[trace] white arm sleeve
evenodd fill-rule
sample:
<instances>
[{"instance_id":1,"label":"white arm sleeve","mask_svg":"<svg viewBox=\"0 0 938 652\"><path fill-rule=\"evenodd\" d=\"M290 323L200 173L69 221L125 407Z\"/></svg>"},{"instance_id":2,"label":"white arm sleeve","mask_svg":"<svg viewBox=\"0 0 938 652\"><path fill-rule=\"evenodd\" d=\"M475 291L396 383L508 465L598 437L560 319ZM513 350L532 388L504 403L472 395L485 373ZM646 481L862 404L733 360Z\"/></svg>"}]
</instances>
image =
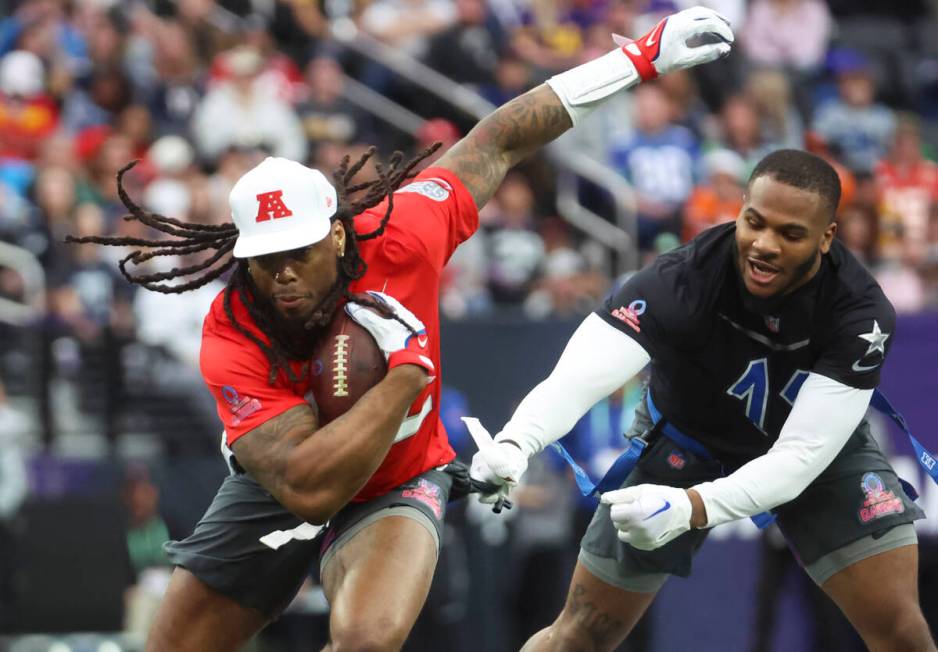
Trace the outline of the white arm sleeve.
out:
<instances>
[{"instance_id":1,"label":"white arm sleeve","mask_svg":"<svg viewBox=\"0 0 938 652\"><path fill-rule=\"evenodd\" d=\"M529 392L519 405L511 419L496 437L496 441L511 439L530 457L569 432L579 419L597 402L619 388L645 367L650 360L649 354L634 340L607 323L595 313L587 317L572 336L551 375Z\"/></svg>"},{"instance_id":2,"label":"white arm sleeve","mask_svg":"<svg viewBox=\"0 0 938 652\"><path fill-rule=\"evenodd\" d=\"M812 372L802 386L777 441L767 453L749 462L727 477L692 487L700 494L706 509L708 527L757 514L794 499L830 464L843 447L864 416L873 391L854 388Z\"/></svg>"}]
</instances>

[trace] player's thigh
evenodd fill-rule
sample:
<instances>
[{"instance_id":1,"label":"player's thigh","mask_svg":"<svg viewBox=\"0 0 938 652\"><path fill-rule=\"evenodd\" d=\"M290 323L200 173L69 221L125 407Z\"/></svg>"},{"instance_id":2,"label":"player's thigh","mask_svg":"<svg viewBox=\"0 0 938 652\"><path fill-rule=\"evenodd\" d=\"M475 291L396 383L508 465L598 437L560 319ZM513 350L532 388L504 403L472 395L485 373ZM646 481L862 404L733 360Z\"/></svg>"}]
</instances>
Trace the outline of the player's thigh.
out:
<instances>
[{"instance_id":1,"label":"player's thigh","mask_svg":"<svg viewBox=\"0 0 938 652\"><path fill-rule=\"evenodd\" d=\"M147 652L224 652L238 650L267 623L267 617L258 611L243 606L226 596L209 587L184 568L177 567L174 571L165 596L156 615L148 637L146 648Z\"/></svg>"},{"instance_id":2,"label":"player's thigh","mask_svg":"<svg viewBox=\"0 0 938 652\"><path fill-rule=\"evenodd\" d=\"M272 496L246 474L226 477L212 503L190 536L180 541L172 541L165 547L171 563L184 568L206 586L245 608L261 613L269 620L275 619L294 597L319 553L319 543L311 539L319 529L303 521L283 508Z\"/></svg>"},{"instance_id":3,"label":"player's thigh","mask_svg":"<svg viewBox=\"0 0 938 652\"><path fill-rule=\"evenodd\" d=\"M841 569L824 582L822 587L844 613L860 634L869 648L875 652L880 650L931 651L935 649L929 628L920 609L918 597L918 546L912 542L898 547L892 547L881 553L863 558ZM907 541L915 537L911 525L902 525L891 531L893 539L898 543L901 537Z\"/></svg>"},{"instance_id":4,"label":"player's thigh","mask_svg":"<svg viewBox=\"0 0 938 652\"><path fill-rule=\"evenodd\" d=\"M321 575L324 589L331 605L330 636L334 648L395 649L403 644L427 596L438 557L446 503L452 479L444 473L432 469L386 495L368 502L349 506L333 519L321 559Z\"/></svg>"},{"instance_id":5,"label":"player's thigh","mask_svg":"<svg viewBox=\"0 0 938 652\"><path fill-rule=\"evenodd\" d=\"M779 528L801 564L816 583L822 585L837 572L856 562L915 542L913 528L898 529L925 515L907 494L891 466L869 435L868 427L864 422L831 464L799 497L776 510Z\"/></svg>"}]
</instances>

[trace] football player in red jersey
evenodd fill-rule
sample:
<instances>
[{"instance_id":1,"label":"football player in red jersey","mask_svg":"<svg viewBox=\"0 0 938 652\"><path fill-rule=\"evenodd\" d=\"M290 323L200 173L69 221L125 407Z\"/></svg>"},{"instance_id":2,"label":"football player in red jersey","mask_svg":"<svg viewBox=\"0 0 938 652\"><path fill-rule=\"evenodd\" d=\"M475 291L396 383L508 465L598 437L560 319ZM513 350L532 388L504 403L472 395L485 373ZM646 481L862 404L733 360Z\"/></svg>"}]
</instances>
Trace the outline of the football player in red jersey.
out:
<instances>
[{"instance_id":1,"label":"football player in red jersey","mask_svg":"<svg viewBox=\"0 0 938 652\"><path fill-rule=\"evenodd\" d=\"M375 181L354 185L352 180L369 156L349 167L347 160L333 175L334 186L320 173L284 159L269 158L239 179L230 196L234 224L215 226L189 224L140 211L121 188L122 199L136 218L176 238L170 242L91 237L80 241L143 247L120 263L126 277L152 291L177 292L199 287L233 267L226 289L216 299L204 324L200 367L216 399L232 470L193 535L166 548L177 567L149 638L147 650L235 650L280 613L296 592L310 565L318 556L324 590L331 606L329 650L400 650L425 600L436 563L443 517L452 479L439 469L455 458L438 417L440 386L434 375L439 363L438 293L441 270L456 247L477 229L479 208L493 195L508 169L542 145L561 135L610 95L667 72L711 61L728 53L733 36L726 20L711 10L696 7L671 16L644 37L558 76L495 111L407 186L399 187L429 150L408 163L396 154ZM389 360L389 374L341 417L321 427L307 392L310 356L319 333L343 302L354 319L370 330ZM131 273L125 266L158 256L214 250L202 263L164 273ZM394 317L382 317L353 303L364 292ZM161 283L190 274L198 276L174 287Z\"/></svg>"}]
</instances>

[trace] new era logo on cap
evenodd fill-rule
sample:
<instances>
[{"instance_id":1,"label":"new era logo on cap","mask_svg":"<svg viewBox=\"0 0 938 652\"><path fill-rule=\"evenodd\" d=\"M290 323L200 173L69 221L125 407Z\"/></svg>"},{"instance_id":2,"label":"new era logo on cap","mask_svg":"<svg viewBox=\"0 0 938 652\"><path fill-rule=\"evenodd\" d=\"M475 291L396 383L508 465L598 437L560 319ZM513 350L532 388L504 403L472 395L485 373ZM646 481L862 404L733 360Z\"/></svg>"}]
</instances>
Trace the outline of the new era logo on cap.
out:
<instances>
[{"instance_id":1,"label":"new era logo on cap","mask_svg":"<svg viewBox=\"0 0 938 652\"><path fill-rule=\"evenodd\" d=\"M305 247L320 241L331 231L331 219L337 210L337 196L335 190L322 173L287 159L270 157L243 175L231 190L229 201L234 222L239 232L233 253L236 258L252 257Z\"/></svg>"}]
</instances>

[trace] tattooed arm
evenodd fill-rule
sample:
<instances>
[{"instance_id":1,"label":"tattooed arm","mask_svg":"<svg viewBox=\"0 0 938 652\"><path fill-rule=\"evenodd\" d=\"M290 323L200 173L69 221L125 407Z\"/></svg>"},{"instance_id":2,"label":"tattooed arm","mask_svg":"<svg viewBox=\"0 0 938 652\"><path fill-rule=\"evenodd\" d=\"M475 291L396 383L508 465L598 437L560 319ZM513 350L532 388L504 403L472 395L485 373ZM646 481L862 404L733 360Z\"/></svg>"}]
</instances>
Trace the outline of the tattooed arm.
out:
<instances>
[{"instance_id":1,"label":"tattooed arm","mask_svg":"<svg viewBox=\"0 0 938 652\"><path fill-rule=\"evenodd\" d=\"M544 84L504 105L482 120L471 132L440 159L438 165L454 172L471 193L478 208L485 204L500 184L508 169L540 147L554 139L576 124L610 96L658 75L706 63L729 53L733 37L728 21L716 12L702 7L694 7L664 18L646 35L591 61L554 76Z\"/></svg>"},{"instance_id":2,"label":"tattooed arm","mask_svg":"<svg viewBox=\"0 0 938 652\"><path fill-rule=\"evenodd\" d=\"M345 414L319 429L315 412L307 405L295 406L235 440L233 448L239 464L289 511L314 524L324 523L358 493L384 460L408 408L426 385L427 373L418 366L407 364L392 368L384 379L369 391Z\"/></svg>"},{"instance_id":3,"label":"tattooed arm","mask_svg":"<svg viewBox=\"0 0 938 652\"><path fill-rule=\"evenodd\" d=\"M458 142L438 161L437 165L453 171L470 191L477 206L481 208L491 197L509 169L545 144L555 139L574 125L561 101L551 88L544 84L507 103L480 121L467 136Z\"/></svg>"}]
</instances>

